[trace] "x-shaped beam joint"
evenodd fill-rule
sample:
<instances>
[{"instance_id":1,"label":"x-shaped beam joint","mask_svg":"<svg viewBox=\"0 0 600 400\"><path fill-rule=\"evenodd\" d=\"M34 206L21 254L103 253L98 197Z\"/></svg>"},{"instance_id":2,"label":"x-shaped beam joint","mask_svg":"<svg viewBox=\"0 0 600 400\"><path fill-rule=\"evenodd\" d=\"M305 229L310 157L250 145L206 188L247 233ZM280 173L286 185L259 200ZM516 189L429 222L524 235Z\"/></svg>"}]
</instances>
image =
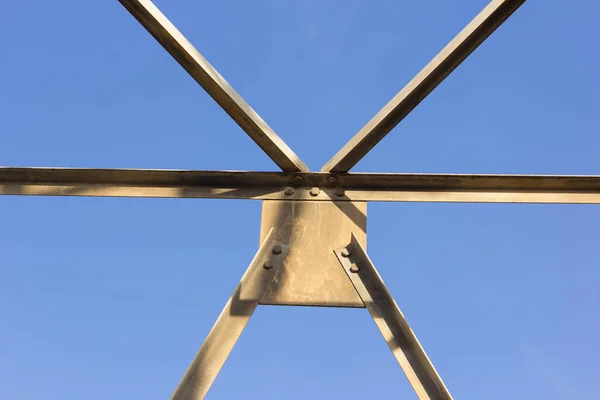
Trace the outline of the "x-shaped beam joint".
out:
<instances>
[{"instance_id":1,"label":"x-shaped beam joint","mask_svg":"<svg viewBox=\"0 0 600 400\"><path fill-rule=\"evenodd\" d=\"M494 0L466 27L404 88L363 127L322 169L322 173L308 173L309 169L299 158L149 0L119 0L152 35L285 173L211 171L100 170L0 168L0 194L35 195L238 198L265 200L273 210L284 209L263 221L267 230L260 247L243 278L198 353L173 396L177 400L198 400L203 398L258 304L292 304L291 300L270 295L271 284L277 281L279 272L293 269L294 250L315 251L317 245L299 242L291 232L308 232L297 227L303 223L328 225L339 234L344 225L359 228L365 234L366 217L353 201L464 201L566 203L600 203L600 177L520 176L482 176L346 174L511 15L523 4L526 0ZM333 247L334 235L318 227L322 237L315 238L347 275L357 300L343 306L367 307L418 396L421 400L452 400L451 396L380 277L352 228L351 243ZM352 224L341 225L323 205L338 208ZM301 207L313 205L316 211L299 219ZM326 300L316 298L319 305L332 299L329 295ZM324 223L324 216L329 217L329 224ZM329 283L328 289L337 290Z\"/></svg>"},{"instance_id":2,"label":"x-shaped beam joint","mask_svg":"<svg viewBox=\"0 0 600 400\"><path fill-rule=\"evenodd\" d=\"M367 123L322 169L326 176L313 176L319 180L327 179L330 185L335 185L353 167L506 20L526 0L494 0L471 22L404 88ZM271 227L252 263L191 365L173 396L175 400L199 400L205 395L255 308L260 304L287 304L278 297L269 296L271 282L278 282L278 272L284 270L284 261L289 253L302 250L302 242L277 239ZM119 0L126 8L284 172L296 173L294 179L303 182L302 175L308 179L308 168L192 45L149 0ZM451 396L368 257L357 236L352 233L351 243L332 250L350 281L358 304L368 309L418 396L421 400L452 400ZM295 195L295 187L286 185L282 199L264 199L282 201L282 206L273 202L269 205L279 212L274 223L275 229L284 231L287 227L285 216L291 216L291 227L297 231L300 213L280 211L292 206L291 197ZM337 187L326 194L329 202L342 210L343 206L334 200L351 200L343 188ZM321 190L316 186L311 189L309 203L318 203ZM286 265L289 274L293 267L293 256ZM366 222L356 222L344 211L345 216L358 226ZM314 252L318 246L311 243L305 246ZM333 243L334 235L323 235ZM321 207L322 215L333 216ZM331 285L327 289L332 291L340 289ZM331 224L337 232L341 227ZM327 173L340 173L334 177ZM326 300L331 301L328 291ZM304 305L311 304L303 299Z\"/></svg>"},{"instance_id":3,"label":"x-shaped beam joint","mask_svg":"<svg viewBox=\"0 0 600 400\"><path fill-rule=\"evenodd\" d=\"M391 100L330 160L322 168L323 172L347 172L353 167L398 124L510 16L523 4L526 0L494 0L478 15L420 72ZM289 147L229 84L199 52L160 11L150 0L119 0L146 29L205 90L224 110L261 148L284 172L305 172L310 170Z\"/></svg>"}]
</instances>

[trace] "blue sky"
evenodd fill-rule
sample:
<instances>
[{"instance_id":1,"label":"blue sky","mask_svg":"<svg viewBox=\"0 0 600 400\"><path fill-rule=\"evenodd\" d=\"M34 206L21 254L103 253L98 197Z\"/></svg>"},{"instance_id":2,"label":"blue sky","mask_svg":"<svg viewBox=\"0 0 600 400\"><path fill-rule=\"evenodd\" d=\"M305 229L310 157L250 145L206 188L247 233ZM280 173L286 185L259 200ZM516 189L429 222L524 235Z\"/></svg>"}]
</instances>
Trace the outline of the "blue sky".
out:
<instances>
[{"instance_id":1,"label":"blue sky","mask_svg":"<svg viewBox=\"0 0 600 400\"><path fill-rule=\"evenodd\" d=\"M257 249L260 218L259 201L209 200L0 197L0 399L168 399ZM369 204L368 252L455 399L593 399L597 393L600 347L598 238L600 234L600 209L594 205ZM4 51L0 68L0 165L15 166L276 170L274 165L117 1L87 2L67 0L59 2L0 2L0 40ZM254 108L314 171L322 165L488 3L484 0L424 1L165 1L155 3ZM356 166L355 171L475 173L600 174L597 94L600 90L599 5L591 1L565 2L529 1L421 104L409 117ZM366 310L261 307L257 310L209 393L209 399L252 398L272 399L410 397L411 389Z\"/></svg>"}]
</instances>

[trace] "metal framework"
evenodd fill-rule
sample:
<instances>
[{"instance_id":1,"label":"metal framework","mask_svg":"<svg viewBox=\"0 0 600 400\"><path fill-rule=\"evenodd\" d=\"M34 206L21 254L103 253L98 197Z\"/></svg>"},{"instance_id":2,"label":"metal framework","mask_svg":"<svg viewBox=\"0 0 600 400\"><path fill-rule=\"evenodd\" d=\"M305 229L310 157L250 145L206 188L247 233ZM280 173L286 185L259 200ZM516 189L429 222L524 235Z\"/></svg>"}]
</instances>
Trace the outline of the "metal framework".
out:
<instances>
[{"instance_id":1,"label":"metal framework","mask_svg":"<svg viewBox=\"0 0 600 400\"><path fill-rule=\"evenodd\" d=\"M198 400L204 397L258 304L348 307L367 308L415 391L419 399L453 399L448 391L366 253L366 205L367 201L430 202L552 203L600 204L600 176L465 175L350 173L350 169L402 120L442 81L511 15L526 0L494 0L478 15L404 88L386 105L318 172L311 172L299 158L149 0L118 0L280 168L282 172L27 168L0 167L0 195L154 197L244 199L262 200L261 243L247 270L172 396L176 400Z\"/></svg>"}]
</instances>

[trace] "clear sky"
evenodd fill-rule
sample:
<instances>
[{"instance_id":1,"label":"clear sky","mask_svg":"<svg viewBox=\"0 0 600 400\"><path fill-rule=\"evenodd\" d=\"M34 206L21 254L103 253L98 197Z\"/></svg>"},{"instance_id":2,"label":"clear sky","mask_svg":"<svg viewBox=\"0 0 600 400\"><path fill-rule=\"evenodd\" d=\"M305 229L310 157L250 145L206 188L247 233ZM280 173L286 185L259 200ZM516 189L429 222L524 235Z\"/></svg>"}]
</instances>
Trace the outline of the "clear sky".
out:
<instances>
[{"instance_id":1,"label":"clear sky","mask_svg":"<svg viewBox=\"0 0 600 400\"><path fill-rule=\"evenodd\" d=\"M0 197L0 399L165 399L170 396L257 249L261 202L228 200ZM597 399L600 349L599 205L369 204L368 252L455 399ZM0 2L0 165L13 166L274 170L278 169L117 1L5 1ZM425 1L368 0L161 1L155 3L308 165L316 171L487 4L487 0ZM358 165L354 171L472 173L600 174L599 102L600 82L600 7L596 1L529 1ZM206 398L319 399L412 398L410 386L366 310L259 307Z\"/></svg>"}]
</instances>

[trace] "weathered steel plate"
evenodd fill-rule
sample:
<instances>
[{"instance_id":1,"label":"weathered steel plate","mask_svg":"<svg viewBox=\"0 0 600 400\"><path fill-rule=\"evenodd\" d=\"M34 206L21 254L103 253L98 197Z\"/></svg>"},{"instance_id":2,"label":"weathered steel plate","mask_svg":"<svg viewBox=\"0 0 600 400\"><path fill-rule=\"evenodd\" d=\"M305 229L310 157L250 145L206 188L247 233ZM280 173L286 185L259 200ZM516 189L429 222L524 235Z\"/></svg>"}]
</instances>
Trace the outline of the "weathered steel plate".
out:
<instances>
[{"instance_id":1,"label":"weathered steel plate","mask_svg":"<svg viewBox=\"0 0 600 400\"><path fill-rule=\"evenodd\" d=\"M352 233L357 237L362 246L366 246L366 202L354 202L290 201L268 200L263 202L261 226L261 244L272 227L274 231L273 240L287 244L291 247L282 269L276 274L260 304L347 307L364 307L364 304L335 256L334 250L349 243Z\"/></svg>"}]
</instances>

